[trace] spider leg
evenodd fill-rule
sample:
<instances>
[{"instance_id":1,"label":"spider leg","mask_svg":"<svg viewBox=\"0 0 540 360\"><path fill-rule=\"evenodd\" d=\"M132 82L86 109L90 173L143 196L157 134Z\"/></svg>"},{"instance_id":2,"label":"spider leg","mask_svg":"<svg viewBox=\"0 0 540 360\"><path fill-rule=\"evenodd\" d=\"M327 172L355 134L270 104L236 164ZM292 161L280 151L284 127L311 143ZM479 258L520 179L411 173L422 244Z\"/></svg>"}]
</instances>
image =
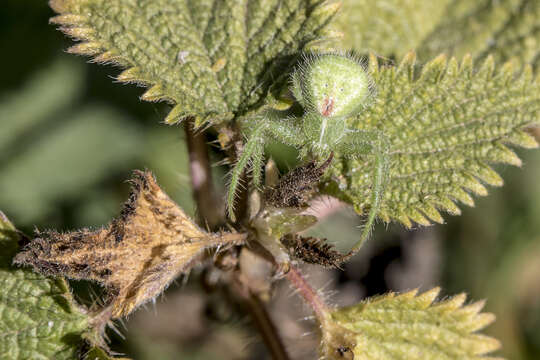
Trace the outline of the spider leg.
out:
<instances>
[{"instance_id":1,"label":"spider leg","mask_svg":"<svg viewBox=\"0 0 540 360\"><path fill-rule=\"evenodd\" d=\"M264 160L264 144L261 144L261 146L258 146L254 151L252 155L252 165L251 163L252 171L252 178L254 188L259 188L261 184L261 180L262 168Z\"/></svg>"},{"instance_id":2,"label":"spider leg","mask_svg":"<svg viewBox=\"0 0 540 360\"><path fill-rule=\"evenodd\" d=\"M304 99L302 94L302 90L300 76L299 69L292 74L291 79L292 84L291 89L295 98L301 106L305 108L306 103L305 105Z\"/></svg>"},{"instance_id":3,"label":"spider leg","mask_svg":"<svg viewBox=\"0 0 540 360\"><path fill-rule=\"evenodd\" d=\"M389 167L389 143L385 136L379 131L371 131L355 130L347 134L340 144L339 151L345 155L356 156L361 155L374 154L375 166L373 178L373 183L370 208L365 225L363 229L359 240L342 260L347 260L358 252L370 235L380 208L385 188L387 183Z\"/></svg>"},{"instance_id":4,"label":"spider leg","mask_svg":"<svg viewBox=\"0 0 540 360\"><path fill-rule=\"evenodd\" d=\"M277 111L268 111L265 115L266 134L273 139L286 145L298 148L304 145L301 134L302 130L300 125L301 121L299 118L293 117L285 117Z\"/></svg>"},{"instance_id":5,"label":"spider leg","mask_svg":"<svg viewBox=\"0 0 540 360\"><path fill-rule=\"evenodd\" d=\"M234 203L237 189L244 170L249 163L250 159L255 158L258 163L262 162L262 156L264 149L264 141L261 135L263 134L266 125L262 123L251 133L247 142L245 143L244 148L238 159L237 163L232 170L230 183L227 195L227 209L229 217L233 222L235 221L234 210ZM253 171L261 173L260 166ZM260 173L257 177L257 181L260 181Z\"/></svg>"},{"instance_id":6,"label":"spider leg","mask_svg":"<svg viewBox=\"0 0 540 360\"><path fill-rule=\"evenodd\" d=\"M261 145L254 150L251 157L252 161L252 178L253 184L257 189L261 184L261 176L264 159L264 145L265 141L262 136L274 139L284 144L298 148L303 144L299 137L300 128L298 125L298 119L290 117L288 118L282 118L279 111L269 110L264 115L264 129L259 136L261 140Z\"/></svg>"}]
</instances>

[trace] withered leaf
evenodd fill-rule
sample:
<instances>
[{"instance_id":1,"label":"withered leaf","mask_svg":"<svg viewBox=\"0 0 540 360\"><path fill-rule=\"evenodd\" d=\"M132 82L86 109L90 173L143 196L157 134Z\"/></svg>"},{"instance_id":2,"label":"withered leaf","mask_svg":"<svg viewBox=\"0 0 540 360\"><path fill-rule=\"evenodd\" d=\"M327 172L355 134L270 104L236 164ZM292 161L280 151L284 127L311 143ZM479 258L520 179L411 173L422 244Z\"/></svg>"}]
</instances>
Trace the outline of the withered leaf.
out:
<instances>
[{"instance_id":1,"label":"withered leaf","mask_svg":"<svg viewBox=\"0 0 540 360\"><path fill-rule=\"evenodd\" d=\"M339 268L342 261L343 255L336 250L335 250L333 245L327 243L325 239L321 239L313 237L306 237L296 234L289 234L282 238L283 243L290 249L295 258L299 259L307 263L319 265L330 268Z\"/></svg>"},{"instance_id":2,"label":"withered leaf","mask_svg":"<svg viewBox=\"0 0 540 360\"><path fill-rule=\"evenodd\" d=\"M328 159L319 166L314 160L291 171L281 178L277 186L270 188L265 191L264 196L266 203L277 208L290 207L298 208L306 205L309 200L314 194L320 179L330 164L334 156L332 152Z\"/></svg>"},{"instance_id":3,"label":"withered leaf","mask_svg":"<svg viewBox=\"0 0 540 360\"><path fill-rule=\"evenodd\" d=\"M24 247L14 260L16 264L29 265L42 274L80 279L94 280L104 285L110 292L113 317L126 316L138 306L160 294L180 273L188 271L196 264L199 257L206 249L243 242L245 235L236 233L208 233L197 226L167 195L158 185L150 172L134 171L131 194L124 206L119 217L106 227L96 231L91 231L87 229L66 233L51 231L37 233L37 237Z\"/></svg>"}]
</instances>

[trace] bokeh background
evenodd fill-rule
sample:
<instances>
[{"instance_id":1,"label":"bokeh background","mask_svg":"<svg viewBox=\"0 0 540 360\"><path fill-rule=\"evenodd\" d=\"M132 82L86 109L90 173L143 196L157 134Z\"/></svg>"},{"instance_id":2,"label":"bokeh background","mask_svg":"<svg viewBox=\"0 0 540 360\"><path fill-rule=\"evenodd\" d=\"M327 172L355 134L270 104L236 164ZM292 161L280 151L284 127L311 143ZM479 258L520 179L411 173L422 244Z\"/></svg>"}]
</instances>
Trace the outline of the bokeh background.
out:
<instances>
[{"instance_id":1,"label":"bokeh background","mask_svg":"<svg viewBox=\"0 0 540 360\"><path fill-rule=\"evenodd\" d=\"M24 232L31 234L35 228L67 230L82 227L99 227L117 214L129 191L127 180L133 169L147 168L152 170L165 190L189 213L194 214L195 210L190 191L186 149L181 128L160 124L168 110L166 105L143 103L138 99L143 89L114 83L118 69L86 63L88 59L63 53L71 42L47 22L53 14L44 0L3 0L0 13L0 208ZM427 289L440 284L444 295L466 292L473 299L488 299L486 309L497 314L497 321L485 331L500 339L504 346L499 354L517 360L540 359L540 151L518 151L524 161L524 168L497 167L507 184L501 188L491 188L489 197L477 199L475 208L464 208L461 217L446 216L447 224L408 231L397 225L378 226L374 237L360 254L341 271L330 271L312 267L306 269L312 282L324 288L332 302L343 305L351 304L365 297L392 290ZM264 359L268 356L248 317L239 309L230 305L219 292L208 294L200 283L200 271L194 271L186 282L179 279L154 305L139 310L119 327L121 335L110 332L112 349L137 360L164 359ZM295 359L313 359L316 340L309 314L285 283L279 284L268 307ZM360 221L351 210L325 201L317 211L328 213L325 220L312 231L345 248L358 238ZM277 146L271 151L282 168L294 165L294 156ZM85 283L73 283L76 294L83 302L93 301ZM225 169L216 165L214 177L218 187L223 188ZM213 154L214 162L220 160L219 154Z\"/></svg>"}]
</instances>

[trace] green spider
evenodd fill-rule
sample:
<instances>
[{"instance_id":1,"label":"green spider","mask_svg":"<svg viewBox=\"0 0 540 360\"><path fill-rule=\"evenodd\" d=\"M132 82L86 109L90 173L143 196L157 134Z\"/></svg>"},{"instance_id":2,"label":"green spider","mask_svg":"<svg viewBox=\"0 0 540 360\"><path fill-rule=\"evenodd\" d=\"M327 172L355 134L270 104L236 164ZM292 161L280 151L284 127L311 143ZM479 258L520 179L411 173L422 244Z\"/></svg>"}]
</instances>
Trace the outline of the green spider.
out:
<instances>
[{"instance_id":1,"label":"green spider","mask_svg":"<svg viewBox=\"0 0 540 360\"><path fill-rule=\"evenodd\" d=\"M362 113L373 92L371 80L364 67L360 62L350 56L332 53L306 55L302 65L295 70L291 77L291 90L297 103L303 108L300 116L291 116L291 112L268 109L249 123L244 122L242 128L247 140L235 166L232 171L231 181L227 198L229 215L234 222L233 208L236 190L244 169L251 163L253 169L252 180L255 187L260 186L265 142L270 141L277 141L298 148L302 160L325 160L334 152L346 157L367 156L375 156L375 161L370 210L360 239L349 254L355 253L369 236L373 224L379 209L386 182L388 167L388 141L380 131L374 130L367 131L346 128L347 119Z\"/></svg>"}]
</instances>

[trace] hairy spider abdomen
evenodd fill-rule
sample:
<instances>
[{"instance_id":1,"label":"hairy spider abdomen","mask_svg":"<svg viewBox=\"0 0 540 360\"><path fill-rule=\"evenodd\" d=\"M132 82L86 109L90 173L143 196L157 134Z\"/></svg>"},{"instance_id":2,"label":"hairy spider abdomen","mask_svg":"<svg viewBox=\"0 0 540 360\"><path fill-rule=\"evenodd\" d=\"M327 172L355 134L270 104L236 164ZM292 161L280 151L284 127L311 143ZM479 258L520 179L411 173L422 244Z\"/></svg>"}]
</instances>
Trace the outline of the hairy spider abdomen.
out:
<instances>
[{"instance_id":1,"label":"hairy spider abdomen","mask_svg":"<svg viewBox=\"0 0 540 360\"><path fill-rule=\"evenodd\" d=\"M300 86L300 89L293 89L293 93L297 94L302 97L307 112L314 112L325 117L334 117L345 118L358 112L364 106L370 95L371 90L370 79L361 63L352 57L332 53L328 54L319 54L308 57L306 63L296 72L299 81L293 81L293 86Z\"/></svg>"}]
</instances>

